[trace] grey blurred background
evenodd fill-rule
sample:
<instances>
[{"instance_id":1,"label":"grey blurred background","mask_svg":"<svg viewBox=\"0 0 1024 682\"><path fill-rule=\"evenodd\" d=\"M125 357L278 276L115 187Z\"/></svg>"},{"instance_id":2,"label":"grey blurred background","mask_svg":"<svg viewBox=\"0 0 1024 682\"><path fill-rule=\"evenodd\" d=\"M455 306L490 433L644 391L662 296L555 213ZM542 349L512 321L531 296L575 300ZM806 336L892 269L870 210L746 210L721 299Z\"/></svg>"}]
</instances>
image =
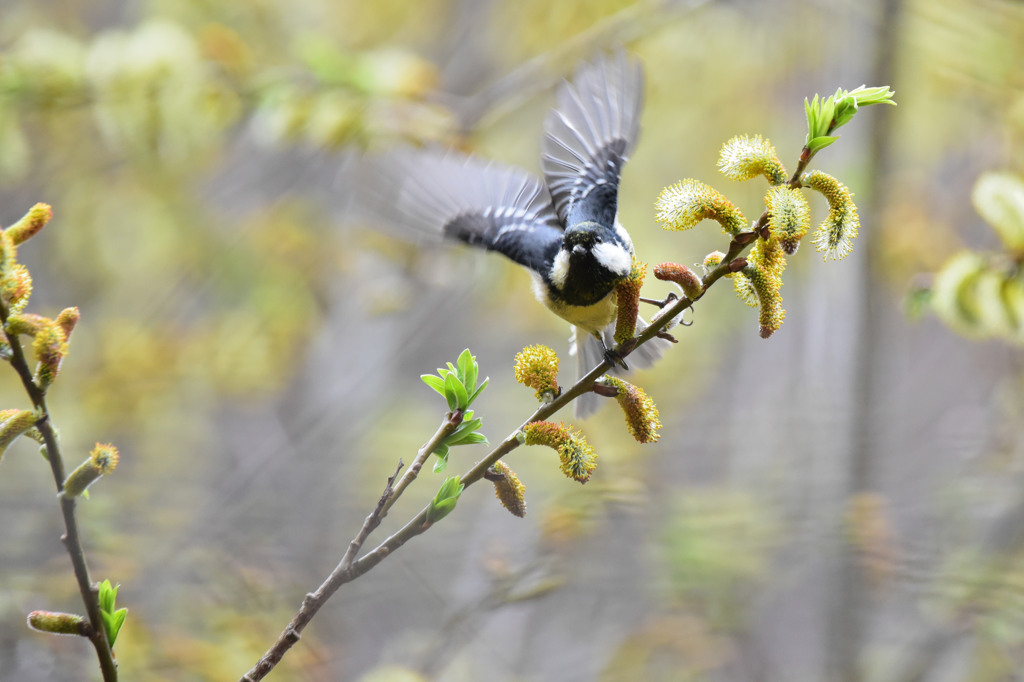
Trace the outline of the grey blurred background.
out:
<instances>
[{"instance_id":1,"label":"grey blurred background","mask_svg":"<svg viewBox=\"0 0 1024 682\"><path fill-rule=\"evenodd\" d=\"M117 443L122 463L78 508L93 576L121 583L119 603L131 609L116 650L125 680L226 680L246 672L338 560L400 459L409 462L444 414L442 402L418 379L470 347L492 382L475 407L492 442L500 441L534 410L535 400L512 376L512 358L523 346L543 342L559 352L568 383L567 326L533 301L527 273L489 254L401 242L351 218L349 188L359 154L403 143L453 145L538 172L542 122L557 82L598 51L624 45L644 62L648 86L641 141L624 174L620 213L644 261L695 263L727 242L710 222L682 235L654 223L653 200L669 184L693 176L720 188L751 218L763 211L763 184L728 182L714 170L720 145L736 134L764 134L792 170L804 140L803 98L864 84L892 86L900 106L865 109L813 163L851 187L861 212L861 237L845 261L824 263L808 243L789 263L785 278L786 323L768 342L726 282L710 291L658 369L635 375L659 406L664 426L660 443L633 443L614 405L580 425L600 457L596 475L585 487L561 477L551 450L523 447L507 460L527 486L528 514L522 521L502 510L485 484L469 488L452 515L334 596L270 680L435 680L996 681L1020 679L1024 663L1024 441L1022 359L1016 346L961 338L930 317L908 320L903 301L916 274L932 272L959 247L994 248L997 240L969 203L972 184L984 170L1021 170L1024 121L1024 9L1019 2L960 0L858 2L381 0L220 3L194 0L5 2L0 11L0 224L10 225L38 200L53 204L55 219L18 253L36 280L30 311L48 315L75 304L83 315L50 402L71 467L98 441ZM30 632L23 621L30 609L80 610L48 467L29 441L17 442L0 462L0 681L99 679L88 643ZM396 506L370 544L395 530L434 495L441 478L427 473ZM10 370L0 380L2 408L27 405ZM451 471L463 472L486 451L470 447L453 449ZM815 221L828 208L814 196Z\"/></svg>"}]
</instances>

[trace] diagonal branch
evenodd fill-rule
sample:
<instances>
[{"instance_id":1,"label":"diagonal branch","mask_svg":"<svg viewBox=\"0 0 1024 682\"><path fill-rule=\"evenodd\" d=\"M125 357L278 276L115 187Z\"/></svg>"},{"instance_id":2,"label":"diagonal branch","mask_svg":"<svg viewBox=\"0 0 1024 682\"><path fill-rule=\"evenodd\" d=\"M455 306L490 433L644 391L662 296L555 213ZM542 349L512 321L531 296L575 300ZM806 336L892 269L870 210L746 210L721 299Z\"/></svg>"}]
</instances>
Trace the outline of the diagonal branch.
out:
<instances>
[{"instance_id":1,"label":"diagonal branch","mask_svg":"<svg viewBox=\"0 0 1024 682\"><path fill-rule=\"evenodd\" d=\"M344 584L351 581L352 566L363 544L369 535L378 527L390 504L400 493L394 485L404 465L400 460L394 474L388 478L385 488L375 507L367 517L359 531L350 543L344 555L338 565L316 591L306 595L299 610L276 641L251 670L242 677L240 682L255 682L264 678L282 659L287 652L300 638L303 630L329 598Z\"/></svg>"},{"instance_id":2,"label":"diagonal branch","mask_svg":"<svg viewBox=\"0 0 1024 682\"><path fill-rule=\"evenodd\" d=\"M299 639L302 630L331 595L344 584L354 580L370 570L410 540L428 530L433 524L428 518L429 504L403 526L362 557L356 560L356 555L368 536L379 524L395 501L415 478L423 464L439 443L456 429L461 421L461 413L450 413L431 439L421 447L413 464L395 485L398 471L389 479L385 491L373 512L368 517L340 563L316 592L307 594L299 611L272 646L240 682L256 682L264 678ZM769 214L766 210L754 224L751 231L735 235L722 262L705 276L701 292L692 298L684 297L673 301L666 312L634 339L621 353L624 357L662 332L671 321L704 296L708 289L723 277L736 271L742 264L741 256L761 235L768 223ZM543 404L519 427L459 478L466 488L482 479L489 468L520 445L518 435L527 424L546 419L561 410L578 397L593 390L596 381L612 368L611 362L604 360L569 388L550 402ZM789 182L791 188L801 187L800 178L814 154L804 149L797 168Z\"/></svg>"},{"instance_id":3,"label":"diagonal branch","mask_svg":"<svg viewBox=\"0 0 1024 682\"><path fill-rule=\"evenodd\" d=\"M429 457L458 427L462 423L463 414L460 410L448 413L441 425L435 433L420 449L413 463L406 471L391 492L389 498L386 502L383 509L383 515L385 515L405 490L416 478L423 465Z\"/></svg>"},{"instance_id":4,"label":"diagonal branch","mask_svg":"<svg viewBox=\"0 0 1024 682\"><path fill-rule=\"evenodd\" d=\"M344 584L356 579L374 567L412 538L424 532L433 525L427 518L429 504L402 527L361 558L354 559L365 540L416 475L411 466L397 483L398 471L388 480L388 484L376 507L367 518L342 560L316 592L307 594L298 612L274 643L251 670L241 678L239 682L256 682L263 679L282 659L289 649L298 642L302 631L331 595ZM515 431L508 436L485 457L459 478L466 487L482 479L488 468L520 445L517 435L526 424L545 419L559 411L581 395L592 390L595 382L611 368L610 362L604 361L549 403L543 404ZM413 466L421 466L436 446L459 425L459 421L450 413L435 434L419 451ZM676 315L693 304L688 298L676 302L662 320L645 330L634 348L649 340ZM749 244L738 246L738 253Z\"/></svg>"}]
</instances>

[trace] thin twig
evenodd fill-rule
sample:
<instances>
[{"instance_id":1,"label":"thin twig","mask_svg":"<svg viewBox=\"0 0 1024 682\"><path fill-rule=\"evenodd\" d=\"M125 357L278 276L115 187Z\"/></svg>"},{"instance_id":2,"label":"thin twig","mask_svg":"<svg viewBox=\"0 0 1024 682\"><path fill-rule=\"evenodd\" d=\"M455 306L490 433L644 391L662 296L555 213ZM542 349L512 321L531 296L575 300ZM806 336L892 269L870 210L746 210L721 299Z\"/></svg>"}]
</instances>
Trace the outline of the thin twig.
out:
<instances>
[{"instance_id":1,"label":"thin twig","mask_svg":"<svg viewBox=\"0 0 1024 682\"><path fill-rule=\"evenodd\" d=\"M79 532L76 516L76 498L59 495L65 531L61 539L70 557L76 579L91 627L88 637L96 652L104 682L116 682L118 675L116 662L107 639L100 608L97 588L92 582ZM45 392L35 382L19 338L13 334L6 334L11 350L10 364L18 374L34 407L40 416L36 425L44 441L46 458L50 464L58 494L62 492L65 478L64 462L45 398ZM0 320L5 330L10 313L6 305L0 302Z\"/></svg>"},{"instance_id":2,"label":"thin twig","mask_svg":"<svg viewBox=\"0 0 1024 682\"><path fill-rule=\"evenodd\" d=\"M264 654L253 668L240 678L240 682L256 682L263 679L282 659L289 649L300 639L302 631L326 602L340 586L351 580L350 574L355 560L365 540L379 525L386 511L389 502L395 498L395 481L404 465L400 460L394 474L388 478L385 488L375 507L366 518L358 533L352 540L338 565L316 591L306 595L298 611L291 621L268 651Z\"/></svg>"},{"instance_id":3,"label":"thin twig","mask_svg":"<svg viewBox=\"0 0 1024 682\"><path fill-rule=\"evenodd\" d=\"M383 510L383 515L385 515L410 484L415 480L423 465L429 457L445 439L453 433L462 424L463 412L456 410L447 414L441 425L435 433L419 450L415 459L405 473L394 487Z\"/></svg>"}]
</instances>

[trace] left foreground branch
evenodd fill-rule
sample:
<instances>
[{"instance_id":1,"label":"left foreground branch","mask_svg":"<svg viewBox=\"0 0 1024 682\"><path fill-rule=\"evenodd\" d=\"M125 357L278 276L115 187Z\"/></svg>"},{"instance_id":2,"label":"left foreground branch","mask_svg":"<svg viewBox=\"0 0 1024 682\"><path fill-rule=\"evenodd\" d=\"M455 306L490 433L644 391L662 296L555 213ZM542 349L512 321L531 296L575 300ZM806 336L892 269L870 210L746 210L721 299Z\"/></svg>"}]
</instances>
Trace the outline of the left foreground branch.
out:
<instances>
[{"instance_id":1,"label":"left foreground branch","mask_svg":"<svg viewBox=\"0 0 1024 682\"><path fill-rule=\"evenodd\" d=\"M99 602L97 587L92 582L78 526L76 514L76 497L64 496L65 467L58 440L45 398L45 392L36 384L20 341L16 335L8 334L7 339L11 349L10 363L20 377L38 415L36 426L43 440L45 455L50 465L58 494L65 528L65 532L61 539L69 555L90 626L86 631L86 635L94 647L102 673L104 682L114 682L118 679L117 665L107 639ZM0 303L0 321L6 330L10 314L7 304Z\"/></svg>"}]
</instances>

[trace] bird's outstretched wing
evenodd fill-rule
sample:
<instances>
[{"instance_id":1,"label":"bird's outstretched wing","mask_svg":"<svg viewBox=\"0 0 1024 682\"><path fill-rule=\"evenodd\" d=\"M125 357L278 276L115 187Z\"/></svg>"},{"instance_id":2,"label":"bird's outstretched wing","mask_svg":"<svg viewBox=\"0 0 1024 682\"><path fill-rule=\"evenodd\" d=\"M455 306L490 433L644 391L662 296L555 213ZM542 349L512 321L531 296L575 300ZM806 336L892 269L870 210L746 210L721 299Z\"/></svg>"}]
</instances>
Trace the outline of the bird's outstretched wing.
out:
<instances>
[{"instance_id":1,"label":"bird's outstretched wing","mask_svg":"<svg viewBox=\"0 0 1024 682\"><path fill-rule=\"evenodd\" d=\"M366 160L364 183L368 189L358 201L370 219L383 222L396 231L414 231L426 236L457 239L471 245L499 252L516 262L537 272L546 272L562 240L563 229L556 216L547 189L538 178L522 170L449 151L400 149Z\"/></svg>"},{"instance_id":2,"label":"bird's outstretched wing","mask_svg":"<svg viewBox=\"0 0 1024 682\"><path fill-rule=\"evenodd\" d=\"M556 212L564 224L572 225L585 220L593 220L607 226L613 226L617 209L617 193L622 166L637 143L643 95L643 73L640 63L627 57L623 50L615 54L581 66L572 82L563 84L559 92L557 105L546 118L542 160L546 184L554 201Z\"/></svg>"}]
</instances>

